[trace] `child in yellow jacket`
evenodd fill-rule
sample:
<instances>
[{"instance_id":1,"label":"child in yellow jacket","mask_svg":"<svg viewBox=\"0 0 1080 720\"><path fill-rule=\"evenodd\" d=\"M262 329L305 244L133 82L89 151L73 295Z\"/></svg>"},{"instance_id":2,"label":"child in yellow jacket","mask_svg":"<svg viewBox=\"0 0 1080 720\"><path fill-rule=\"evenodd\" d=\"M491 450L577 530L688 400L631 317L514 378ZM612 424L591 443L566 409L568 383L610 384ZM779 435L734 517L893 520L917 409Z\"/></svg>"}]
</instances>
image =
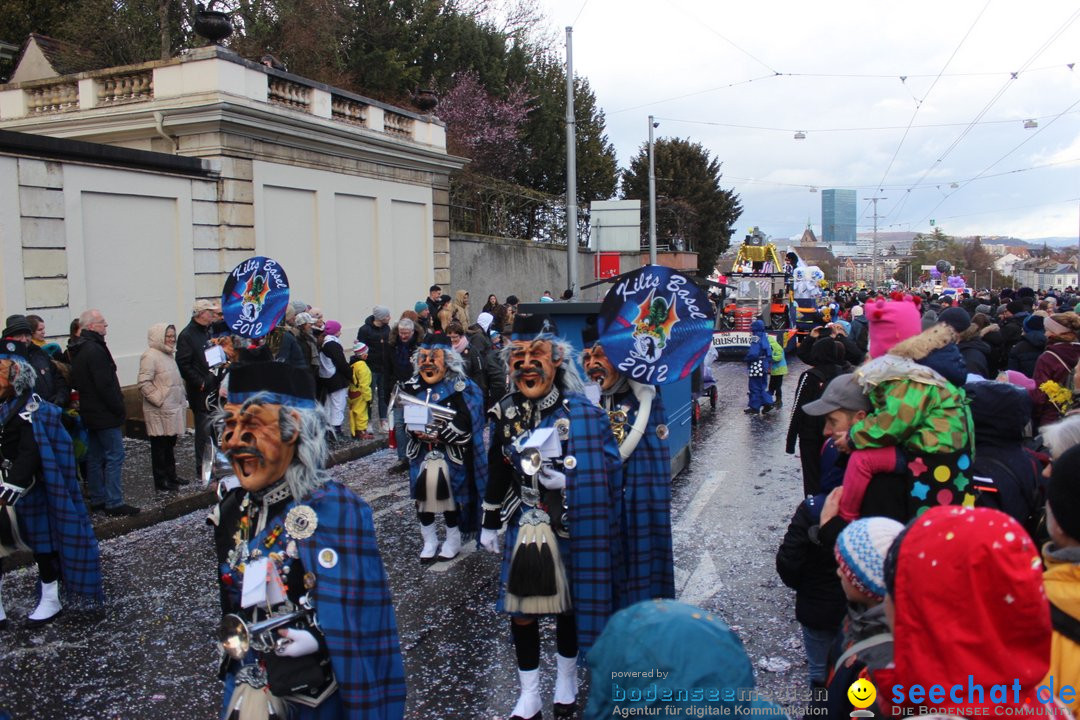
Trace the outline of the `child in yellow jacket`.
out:
<instances>
[{"instance_id":1,"label":"child in yellow jacket","mask_svg":"<svg viewBox=\"0 0 1080 720\"><path fill-rule=\"evenodd\" d=\"M369 349L365 343L358 341L353 345L353 354L350 359L351 373L351 379L348 391L348 402L350 426L353 437L360 439L370 439L374 436L368 431L368 409L372 396L371 382L372 377L366 361Z\"/></svg>"}]
</instances>

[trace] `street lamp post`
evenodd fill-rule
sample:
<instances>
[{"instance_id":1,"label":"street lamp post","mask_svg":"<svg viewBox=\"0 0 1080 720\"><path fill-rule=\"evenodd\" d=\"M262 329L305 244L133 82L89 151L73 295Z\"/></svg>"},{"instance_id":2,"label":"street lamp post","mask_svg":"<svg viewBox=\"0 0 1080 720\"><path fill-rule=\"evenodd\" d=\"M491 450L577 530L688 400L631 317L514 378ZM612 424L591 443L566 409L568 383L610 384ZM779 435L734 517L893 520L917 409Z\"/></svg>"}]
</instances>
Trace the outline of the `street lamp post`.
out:
<instances>
[{"instance_id":1,"label":"street lamp post","mask_svg":"<svg viewBox=\"0 0 1080 720\"><path fill-rule=\"evenodd\" d=\"M657 265L656 224L656 200L655 177L654 146L654 137L653 130L659 125L654 120L654 116L650 115L648 119L649 124L648 131L648 146L649 168L648 178L649 196L649 261L651 265Z\"/></svg>"}]
</instances>

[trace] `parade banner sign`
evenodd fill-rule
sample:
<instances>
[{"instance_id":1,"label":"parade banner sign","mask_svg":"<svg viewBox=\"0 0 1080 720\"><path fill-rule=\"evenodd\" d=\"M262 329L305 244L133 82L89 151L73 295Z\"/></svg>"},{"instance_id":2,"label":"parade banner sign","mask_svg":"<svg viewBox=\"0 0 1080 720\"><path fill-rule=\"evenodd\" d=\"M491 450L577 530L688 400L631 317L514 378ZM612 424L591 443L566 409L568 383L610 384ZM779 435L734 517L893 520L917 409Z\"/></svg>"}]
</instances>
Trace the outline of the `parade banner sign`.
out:
<instances>
[{"instance_id":1,"label":"parade banner sign","mask_svg":"<svg viewBox=\"0 0 1080 720\"><path fill-rule=\"evenodd\" d=\"M247 338L256 339L267 335L279 324L285 313L289 299L289 286L285 271L274 259L257 256L240 263L231 271L225 282L222 298L222 313L231 332Z\"/></svg>"},{"instance_id":2,"label":"parade banner sign","mask_svg":"<svg viewBox=\"0 0 1080 720\"><path fill-rule=\"evenodd\" d=\"M628 377L642 383L660 385L683 380L701 363L712 341L713 325L713 310L705 292L684 274L663 266L649 265L623 276L606 295L600 311L600 342L609 358L619 371Z\"/></svg>"}]
</instances>

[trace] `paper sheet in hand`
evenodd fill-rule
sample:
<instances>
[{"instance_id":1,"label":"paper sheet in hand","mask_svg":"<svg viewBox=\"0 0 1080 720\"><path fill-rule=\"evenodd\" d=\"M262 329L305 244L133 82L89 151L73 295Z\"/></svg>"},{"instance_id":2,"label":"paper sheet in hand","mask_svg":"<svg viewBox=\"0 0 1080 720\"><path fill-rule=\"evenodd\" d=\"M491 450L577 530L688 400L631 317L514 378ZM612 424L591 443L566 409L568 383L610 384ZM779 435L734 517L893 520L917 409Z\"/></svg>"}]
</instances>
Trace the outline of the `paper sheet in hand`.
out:
<instances>
[{"instance_id":1,"label":"paper sheet in hand","mask_svg":"<svg viewBox=\"0 0 1080 720\"><path fill-rule=\"evenodd\" d=\"M540 428L533 431L528 439L523 446L525 448L537 448L540 452L542 458L547 459L556 458L562 456L562 447L554 428Z\"/></svg>"},{"instance_id":2,"label":"paper sheet in hand","mask_svg":"<svg viewBox=\"0 0 1080 720\"><path fill-rule=\"evenodd\" d=\"M214 345L205 349L204 354L208 364L211 368L227 363L227 357L223 349L219 345Z\"/></svg>"},{"instance_id":3,"label":"paper sheet in hand","mask_svg":"<svg viewBox=\"0 0 1080 720\"><path fill-rule=\"evenodd\" d=\"M429 412L426 408L415 405L406 405L403 409L404 421L408 429L414 431L423 431L426 427L429 421Z\"/></svg>"},{"instance_id":4,"label":"paper sheet in hand","mask_svg":"<svg viewBox=\"0 0 1080 720\"><path fill-rule=\"evenodd\" d=\"M251 560L246 564L243 577L241 607L246 608L265 603L267 598L267 566L268 558L265 557Z\"/></svg>"}]
</instances>

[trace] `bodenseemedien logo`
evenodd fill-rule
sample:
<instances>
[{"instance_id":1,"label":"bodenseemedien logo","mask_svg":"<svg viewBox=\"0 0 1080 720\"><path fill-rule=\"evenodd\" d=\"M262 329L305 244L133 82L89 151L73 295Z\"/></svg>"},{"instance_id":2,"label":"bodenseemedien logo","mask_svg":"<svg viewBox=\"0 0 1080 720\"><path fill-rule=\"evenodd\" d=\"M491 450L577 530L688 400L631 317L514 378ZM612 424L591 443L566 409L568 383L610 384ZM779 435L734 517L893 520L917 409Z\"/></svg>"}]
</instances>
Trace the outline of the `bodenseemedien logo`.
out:
<instances>
[{"instance_id":1,"label":"bodenseemedien logo","mask_svg":"<svg viewBox=\"0 0 1080 720\"><path fill-rule=\"evenodd\" d=\"M859 718L874 717L874 713L867 709L876 700L876 688L870 681L864 678L861 678L852 683L848 689L847 694L849 701L856 709L850 713L850 717L855 718Z\"/></svg>"}]
</instances>

